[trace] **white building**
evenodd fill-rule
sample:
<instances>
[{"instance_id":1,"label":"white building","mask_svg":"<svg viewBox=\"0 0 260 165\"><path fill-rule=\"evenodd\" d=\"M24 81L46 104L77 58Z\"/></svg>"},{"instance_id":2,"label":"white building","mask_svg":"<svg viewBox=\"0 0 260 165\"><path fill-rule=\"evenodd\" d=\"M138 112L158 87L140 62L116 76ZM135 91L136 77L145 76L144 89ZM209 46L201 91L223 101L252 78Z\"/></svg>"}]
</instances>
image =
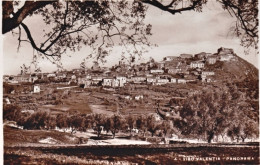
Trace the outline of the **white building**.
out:
<instances>
[{"instance_id":1,"label":"white building","mask_svg":"<svg viewBox=\"0 0 260 165\"><path fill-rule=\"evenodd\" d=\"M181 70L178 68L169 68L168 71L169 74L175 74L179 72Z\"/></svg>"},{"instance_id":2,"label":"white building","mask_svg":"<svg viewBox=\"0 0 260 165\"><path fill-rule=\"evenodd\" d=\"M101 76L94 76L93 75L92 80L97 81L102 81L103 77Z\"/></svg>"},{"instance_id":3,"label":"white building","mask_svg":"<svg viewBox=\"0 0 260 165\"><path fill-rule=\"evenodd\" d=\"M35 85L34 88L33 93L40 93L40 86Z\"/></svg>"},{"instance_id":4,"label":"white building","mask_svg":"<svg viewBox=\"0 0 260 165\"><path fill-rule=\"evenodd\" d=\"M156 82L156 78L154 77L147 77L146 80L147 84L154 84Z\"/></svg>"},{"instance_id":5,"label":"white building","mask_svg":"<svg viewBox=\"0 0 260 165\"><path fill-rule=\"evenodd\" d=\"M86 79L85 83L84 84L84 88L88 87L92 84L92 80Z\"/></svg>"},{"instance_id":6,"label":"white building","mask_svg":"<svg viewBox=\"0 0 260 165\"><path fill-rule=\"evenodd\" d=\"M87 79L92 79L92 76L88 74L86 76Z\"/></svg>"},{"instance_id":7,"label":"white building","mask_svg":"<svg viewBox=\"0 0 260 165\"><path fill-rule=\"evenodd\" d=\"M72 75L71 78L72 80L76 80L76 75Z\"/></svg>"},{"instance_id":8,"label":"white building","mask_svg":"<svg viewBox=\"0 0 260 165\"><path fill-rule=\"evenodd\" d=\"M169 83L169 80L167 79L157 79L156 85L161 85Z\"/></svg>"},{"instance_id":9,"label":"white building","mask_svg":"<svg viewBox=\"0 0 260 165\"><path fill-rule=\"evenodd\" d=\"M125 96L125 99L130 100L132 100L132 97L130 96Z\"/></svg>"},{"instance_id":10,"label":"white building","mask_svg":"<svg viewBox=\"0 0 260 165\"><path fill-rule=\"evenodd\" d=\"M191 68L204 68L205 64L203 62L199 61L192 61L190 65Z\"/></svg>"},{"instance_id":11,"label":"white building","mask_svg":"<svg viewBox=\"0 0 260 165\"><path fill-rule=\"evenodd\" d=\"M88 79L84 78L78 78L78 84L80 85L81 84L85 84L85 81Z\"/></svg>"},{"instance_id":12,"label":"white building","mask_svg":"<svg viewBox=\"0 0 260 165\"><path fill-rule=\"evenodd\" d=\"M170 83L177 83L177 79L175 78L171 78Z\"/></svg>"},{"instance_id":13,"label":"white building","mask_svg":"<svg viewBox=\"0 0 260 165\"><path fill-rule=\"evenodd\" d=\"M123 76L117 76L116 79L119 80L119 86L122 87L123 87L126 82L127 82L127 78Z\"/></svg>"},{"instance_id":14,"label":"white building","mask_svg":"<svg viewBox=\"0 0 260 165\"><path fill-rule=\"evenodd\" d=\"M153 73L151 74L155 73L160 74L164 73L164 70L158 69L154 69L150 70L150 73Z\"/></svg>"},{"instance_id":15,"label":"white building","mask_svg":"<svg viewBox=\"0 0 260 165\"><path fill-rule=\"evenodd\" d=\"M66 78L66 74L64 73L57 73L56 78L56 80L61 80L65 78Z\"/></svg>"},{"instance_id":16,"label":"white building","mask_svg":"<svg viewBox=\"0 0 260 165\"><path fill-rule=\"evenodd\" d=\"M56 74L52 73L48 73L50 74L47 74L47 78L54 77L56 77Z\"/></svg>"},{"instance_id":17,"label":"white building","mask_svg":"<svg viewBox=\"0 0 260 165\"><path fill-rule=\"evenodd\" d=\"M132 77L131 80L135 83L141 83L145 81L146 79L146 77L140 76L135 76L137 77Z\"/></svg>"},{"instance_id":18,"label":"white building","mask_svg":"<svg viewBox=\"0 0 260 165\"><path fill-rule=\"evenodd\" d=\"M210 64L215 64L217 61L217 57L215 56L209 56L206 60L207 63Z\"/></svg>"},{"instance_id":19,"label":"white building","mask_svg":"<svg viewBox=\"0 0 260 165\"><path fill-rule=\"evenodd\" d=\"M92 80L85 78L78 78L78 85L84 85L84 89L85 88L91 85L92 84Z\"/></svg>"},{"instance_id":20,"label":"white building","mask_svg":"<svg viewBox=\"0 0 260 165\"><path fill-rule=\"evenodd\" d=\"M119 87L120 85L120 81L116 79L113 79L112 83L112 87Z\"/></svg>"},{"instance_id":21,"label":"white building","mask_svg":"<svg viewBox=\"0 0 260 165\"><path fill-rule=\"evenodd\" d=\"M11 103L8 97L7 96L4 100L6 104L11 104Z\"/></svg>"},{"instance_id":22,"label":"white building","mask_svg":"<svg viewBox=\"0 0 260 165\"><path fill-rule=\"evenodd\" d=\"M225 55L220 55L220 59L218 60L223 61L229 61L234 57L233 54L223 54Z\"/></svg>"},{"instance_id":23,"label":"white building","mask_svg":"<svg viewBox=\"0 0 260 165\"><path fill-rule=\"evenodd\" d=\"M211 71L202 71L202 73L200 74L207 76L211 76L215 75L215 72Z\"/></svg>"},{"instance_id":24,"label":"white building","mask_svg":"<svg viewBox=\"0 0 260 165\"><path fill-rule=\"evenodd\" d=\"M211 80L209 77L208 79L206 75L201 75L201 81L204 82L210 82Z\"/></svg>"},{"instance_id":25,"label":"white building","mask_svg":"<svg viewBox=\"0 0 260 165\"><path fill-rule=\"evenodd\" d=\"M108 86L111 87L112 86L113 78L104 78L103 81L102 85L104 86Z\"/></svg>"},{"instance_id":26,"label":"white building","mask_svg":"<svg viewBox=\"0 0 260 165\"><path fill-rule=\"evenodd\" d=\"M186 80L184 79L178 79L177 82L181 84L186 84Z\"/></svg>"},{"instance_id":27,"label":"white building","mask_svg":"<svg viewBox=\"0 0 260 165\"><path fill-rule=\"evenodd\" d=\"M143 99L143 95L137 95L136 97L135 95L135 100L139 100Z\"/></svg>"},{"instance_id":28,"label":"white building","mask_svg":"<svg viewBox=\"0 0 260 165\"><path fill-rule=\"evenodd\" d=\"M170 61L174 60L178 58L178 56L168 56L164 58L164 61Z\"/></svg>"},{"instance_id":29,"label":"white building","mask_svg":"<svg viewBox=\"0 0 260 165\"><path fill-rule=\"evenodd\" d=\"M20 80L20 82L33 82L33 79L32 79L30 74L23 74L25 75L21 75Z\"/></svg>"}]
</instances>

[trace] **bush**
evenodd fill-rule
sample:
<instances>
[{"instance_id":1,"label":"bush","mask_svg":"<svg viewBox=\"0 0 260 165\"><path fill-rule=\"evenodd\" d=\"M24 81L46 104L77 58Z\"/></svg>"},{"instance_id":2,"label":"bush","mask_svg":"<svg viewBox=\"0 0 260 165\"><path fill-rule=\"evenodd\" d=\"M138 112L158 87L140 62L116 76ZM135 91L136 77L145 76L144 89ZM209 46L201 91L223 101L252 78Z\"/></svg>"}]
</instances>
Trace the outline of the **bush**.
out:
<instances>
[{"instance_id":1,"label":"bush","mask_svg":"<svg viewBox=\"0 0 260 165\"><path fill-rule=\"evenodd\" d=\"M46 112L39 111L39 112L34 113L26 119L25 118L26 122L25 120L23 127L24 125L24 129L41 129L48 128L46 129L53 128L53 125L56 125L56 123L52 123L56 121L54 120L52 121L50 120L54 118L51 118L49 114Z\"/></svg>"},{"instance_id":2,"label":"bush","mask_svg":"<svg viewBox=\"0 0 260 165\"><path fill-rule=\"evenodd\" d=\"M15 86L14 85L10 85L7 83L3 83L3 92L7 94L11 94L10 93L15 90Z\"/></svg>"},{"instance_id":3,"label":"bush","mask_svg":"<svg viewBox=\"0 0 260 165\"><path fill-rule=\"evenodd\" d=\"M18 121L19 117L21 113L21 108L19 106L15 105L10 105L4 104L3 109L3 119L6 120L14 121Z\"/></svg>"}]
</instances>

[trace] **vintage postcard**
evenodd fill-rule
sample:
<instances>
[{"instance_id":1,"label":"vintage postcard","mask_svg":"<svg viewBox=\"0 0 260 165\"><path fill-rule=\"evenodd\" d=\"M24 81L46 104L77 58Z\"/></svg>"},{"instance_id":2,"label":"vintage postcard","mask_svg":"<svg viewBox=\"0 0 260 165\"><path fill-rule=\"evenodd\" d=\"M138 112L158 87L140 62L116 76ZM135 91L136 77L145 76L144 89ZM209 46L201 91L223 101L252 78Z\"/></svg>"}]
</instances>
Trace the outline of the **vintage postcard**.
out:
<instances>
[{"instance_id":1,"label":"vintage postcard","mask_svg":"<svg viewBox=\"0 0 260 165\"><path fill-rule=\"evenodd\" d=\"M259 164L259 101L258 0L111 0L97 0L17 1L2 1L2 77L1 82L2 88L3 164L150 164Z\"/></svg>"}]
</instances>

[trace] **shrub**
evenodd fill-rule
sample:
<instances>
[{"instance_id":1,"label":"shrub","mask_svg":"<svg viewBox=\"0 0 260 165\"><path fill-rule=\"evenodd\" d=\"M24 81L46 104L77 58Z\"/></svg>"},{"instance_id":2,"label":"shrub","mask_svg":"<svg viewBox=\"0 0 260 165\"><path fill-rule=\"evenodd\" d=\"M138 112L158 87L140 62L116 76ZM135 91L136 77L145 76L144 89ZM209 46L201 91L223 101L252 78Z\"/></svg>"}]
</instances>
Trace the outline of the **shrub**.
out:
<instances>
[{"instance_id":1,"label":"shrub","mask_svg":"<svg viewBox=\"0 0 260 165\"><path fill-rule=\"evenodd\" d=\"M10 105L4 104L3 109L3 119L5 120L18 121L19 117L21 113L21 108L19 106L15 105Z\"/></svg>"}]
</instances>

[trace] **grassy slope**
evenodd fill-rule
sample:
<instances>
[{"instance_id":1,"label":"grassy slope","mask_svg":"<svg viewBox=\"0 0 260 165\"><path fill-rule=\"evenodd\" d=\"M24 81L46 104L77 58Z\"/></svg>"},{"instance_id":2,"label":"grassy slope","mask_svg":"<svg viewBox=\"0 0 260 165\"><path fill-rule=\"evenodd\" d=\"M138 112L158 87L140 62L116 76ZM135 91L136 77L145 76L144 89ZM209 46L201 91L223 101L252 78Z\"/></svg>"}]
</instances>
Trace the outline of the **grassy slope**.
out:
<instances>
[{"instance_id":1,"label":"grassy slope","mask_svg":"<svg viewBox=\"0 0 260 165\"><path fill-rule=\"evenodd\" d=\"M246 78L250 77L257 81L258 77L258 69L253 65L249 63L243 59L237 56L236 56L238 60L237 61L223 62L218 62L214 65L209 65L205 67L209 70L215 71L216 72L216 76L215 76L217 80L222 80L229 79L232 81L236 79L237 80L243 80Z\"/></svg>"},{"instance_id":2,"label":"grassy slope","mask_svg":"<svg viewBox=\"0 0 260 165\"><path fill-rule=\"evenodd\" d=\"M67 98L61 99L62 103L62 104L55 105L51 107L51 112L52 110L54 114L61 112L69 111L70 112L74 112L76 111L81 113L86 114L92 113L92 111L90 107L89 106L88 101L88 97L82 93L71 93ZM43 109L47 109L44 107L40 108Z\"/></svg>"},{"instance_id":3,"label":"grassy slope","mask_svg":"<svg viewBox=\"0 0 260 165\"><path fill-rule=\"evenodd\" d=\"M39 143L39 140L45 139L49 137L51 137L56 140L60 142L60 144L77 144L78 142L78 138L75 137L68 133L58 132L59 131L37 130L24 130L18 129L8 126L4 126L4 145L6 146L13 145L17 145L35 143Z\"/></svg>"}]
</instances>

